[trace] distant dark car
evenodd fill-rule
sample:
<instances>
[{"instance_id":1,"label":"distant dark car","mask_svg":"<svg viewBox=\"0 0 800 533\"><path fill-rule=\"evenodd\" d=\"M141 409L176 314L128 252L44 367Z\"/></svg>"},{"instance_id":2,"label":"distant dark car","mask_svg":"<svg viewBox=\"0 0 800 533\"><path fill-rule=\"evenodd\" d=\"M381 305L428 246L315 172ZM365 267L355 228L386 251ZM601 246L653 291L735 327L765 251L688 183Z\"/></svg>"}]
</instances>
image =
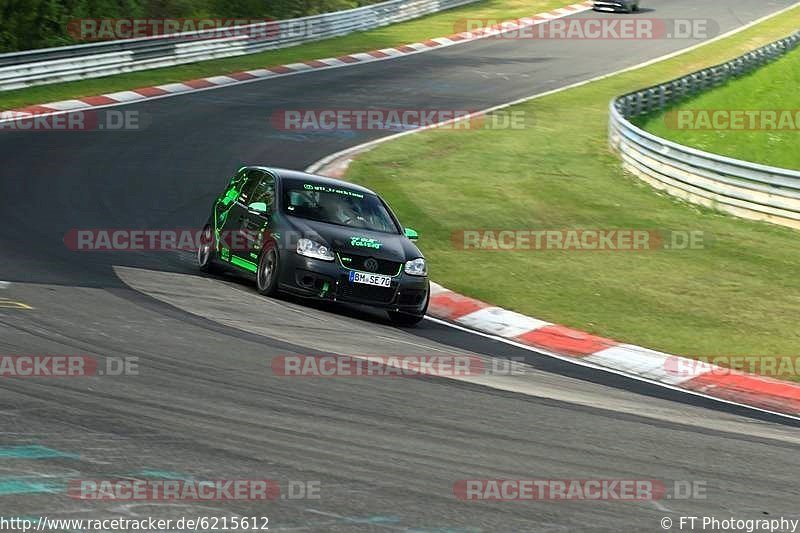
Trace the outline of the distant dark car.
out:
<instances>
[{"instance_id":1,"label":"distant dark car","mask_svg":"<svg viewBox=\"0 0 800 533\"><path fill-rule=\"evenodd\" d=\"M373 191L351 183L295 171L264 167L242 167L213 204L213 212L203 230L197 257L200 268L206 272L222 263L255 275L258 291L267 296L280 291L314 299L357 303L385 309L393 322L399 325L414 325L424 317L429 302L429 283L424 256L413 242L418 237L414 230L403 228L386 203Z\"/></svg>"},{"instance_id":2,"label":"distant dark car","mask_svg":"<svg viewBox=\"0 0 800 533\"><path fill-rule=\"evenodd\" d=\"M640 10L639 9L640 0L595 0L593 3L593 9L604 11L624 11L629 13Z\"/></svg>"}]
</instances>

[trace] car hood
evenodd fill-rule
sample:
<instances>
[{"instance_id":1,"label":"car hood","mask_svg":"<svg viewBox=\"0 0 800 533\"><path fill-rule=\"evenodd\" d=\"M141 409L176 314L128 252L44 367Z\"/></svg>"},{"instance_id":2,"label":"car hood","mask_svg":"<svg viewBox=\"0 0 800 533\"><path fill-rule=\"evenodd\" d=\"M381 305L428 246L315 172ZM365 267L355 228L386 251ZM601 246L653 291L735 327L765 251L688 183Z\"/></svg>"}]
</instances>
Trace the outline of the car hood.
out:
<instances>
[{"instance_id":1,"label":"car hood","mask_svg":"<svg viewBox=\"0 0 800 533\"><path fill-rule=\"evenodd\" d=\"M321 222L286 215L286 220L295 231L298 238L303 237L315 239L324 242L333 250L342 254L353 254L369 256L379 259L402 262L423 256L415 245L403 235L382 233Z\"/></svg>"}]
</instances>

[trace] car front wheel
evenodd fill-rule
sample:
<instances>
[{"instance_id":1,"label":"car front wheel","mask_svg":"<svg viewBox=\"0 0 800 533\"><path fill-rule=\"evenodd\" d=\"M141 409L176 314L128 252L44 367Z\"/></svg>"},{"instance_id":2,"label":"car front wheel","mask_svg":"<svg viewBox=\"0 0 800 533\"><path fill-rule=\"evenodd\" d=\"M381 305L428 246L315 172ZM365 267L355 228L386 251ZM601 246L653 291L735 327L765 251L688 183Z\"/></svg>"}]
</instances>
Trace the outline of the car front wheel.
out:
<instances>
[{"instance_id":1,"label":"car front wheel","mask_svg":"<svg viewBox=\"0 0 800 533\"><path fill-rule=\"evenodd\" d=\"M387 311L391 322L395 325L403 327L409 327L414 326L423 320L428 308L430 300L430 290L428 287L428 293L425 305L420 314L410 314L393 311Z\"/></svg>"},{"instance_id":2,"label":"car front wheel","mask_svg":"<svg viewBox=\"0 0 800 533\"><path fill-rule=\"evenodd\" d=\"M268 296L274 295L277 291L278 273L279 267L278 256L274 244L268 244L264 249L260 257L256 275L258 292L263 295Z\"/></svg>"}]
</instances>

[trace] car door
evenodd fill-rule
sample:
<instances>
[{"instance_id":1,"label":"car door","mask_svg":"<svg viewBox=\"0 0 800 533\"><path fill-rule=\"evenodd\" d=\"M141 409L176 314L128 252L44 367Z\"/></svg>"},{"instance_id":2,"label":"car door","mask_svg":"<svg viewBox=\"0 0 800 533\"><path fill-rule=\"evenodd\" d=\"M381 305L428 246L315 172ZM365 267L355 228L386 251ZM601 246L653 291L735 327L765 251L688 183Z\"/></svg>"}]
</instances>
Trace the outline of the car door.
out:
<instances>
[{"instance_id":1,"label":"car door","mask_svg":"<svg viewBox=\"0 0 800 533\"><path fill-rule=\"evenodd\" d=\"M255 271L255 262L249 259L250 245L244 231L248 210L248 206L257 186L265 175L263 171L256 169L247 169L245 181L236 199L228 211L222 230L220 238L221 247L220 256L223 260L250 271Z\"/></svg>"},{"instance_id":2,"label":"car door","mask_svg":"<svg viewBox=\"0 0 800 533\"><path fill-rule=\"evenodd\" d=\"M270 220L275 206L275 178L271 173L260 170L255 185L247 190L247 196L242 198L240 203L237 227L238 233L237 246L232 251L232 255L236 257L236 262L244 268L254 271L258 261L260 251L264 242L264 234L269 231Z\"/></svg>"},{"instance_id":3,"label":"car door","mask_svg":"<svg viewBox=\"0 0 800 533\"><path fill-rule=\"evenodd\" d=\"M262 176L253 190L248 200L247 210L242 219L241 232L248 245L247 249L242 251L242 258L251 261L257 262L264 242L265 234L269 232L271 219L275 208L275 178L270 172L263 172Z\"/></svg>"}]
</instances>

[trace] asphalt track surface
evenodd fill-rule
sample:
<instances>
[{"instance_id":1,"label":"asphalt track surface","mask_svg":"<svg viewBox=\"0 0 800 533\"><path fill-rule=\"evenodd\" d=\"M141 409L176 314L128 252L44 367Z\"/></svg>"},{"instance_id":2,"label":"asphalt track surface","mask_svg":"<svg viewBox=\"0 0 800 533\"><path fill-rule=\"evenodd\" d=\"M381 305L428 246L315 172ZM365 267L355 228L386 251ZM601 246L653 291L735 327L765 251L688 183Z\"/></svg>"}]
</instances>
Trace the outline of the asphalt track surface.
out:
<instances>
[{"instance_id":1,"label":"asphalt track surface","mask_svg":"<svg viewBox=\"0 0 800 533\"><path fill-rule=\"evenodd\" d=\"M257 297L251 282L231 276L199 277L189 253L74 253L66 249L61 238L72 228L188 228L203 222L212 199L233 170L245 162L302 168L326 154L378 136L380 132L298 135L272 130L268 120L274 110L301 108L482 108L593 77L686 47L694 41L481 41L399 59L294 76L127 106L150 118L146 130L130 132L0 132L0 238L2 261L0 298L27 304L31 309L0 308L0 354L89 354L99 357L138 357L139 375L0 380L0 515L81 518L267 515L272 530L327 531L658 531L660 518L687 515L749 518L798 517L795 461L800 447L796 428L777 419L580 367L426 321L413 331L394 328L367 311ZM276 355L321 353L476 354L485 359L525 358L526 372L461 380L364 378L302 379L275 376L269 364ZM456 480L484 478L569 479L644 479L698 481L706 485L706 498L634 502L463 502L453 496ZM319 482L319 498L253 502L98 502L71 498L63 491L69 480L126 478L275 479L285 491L290 481ZM712 17L723 32L789 5L790 1L725 1L667 0L647 2L642 17Z\"/></svg>"}]
</instances>

